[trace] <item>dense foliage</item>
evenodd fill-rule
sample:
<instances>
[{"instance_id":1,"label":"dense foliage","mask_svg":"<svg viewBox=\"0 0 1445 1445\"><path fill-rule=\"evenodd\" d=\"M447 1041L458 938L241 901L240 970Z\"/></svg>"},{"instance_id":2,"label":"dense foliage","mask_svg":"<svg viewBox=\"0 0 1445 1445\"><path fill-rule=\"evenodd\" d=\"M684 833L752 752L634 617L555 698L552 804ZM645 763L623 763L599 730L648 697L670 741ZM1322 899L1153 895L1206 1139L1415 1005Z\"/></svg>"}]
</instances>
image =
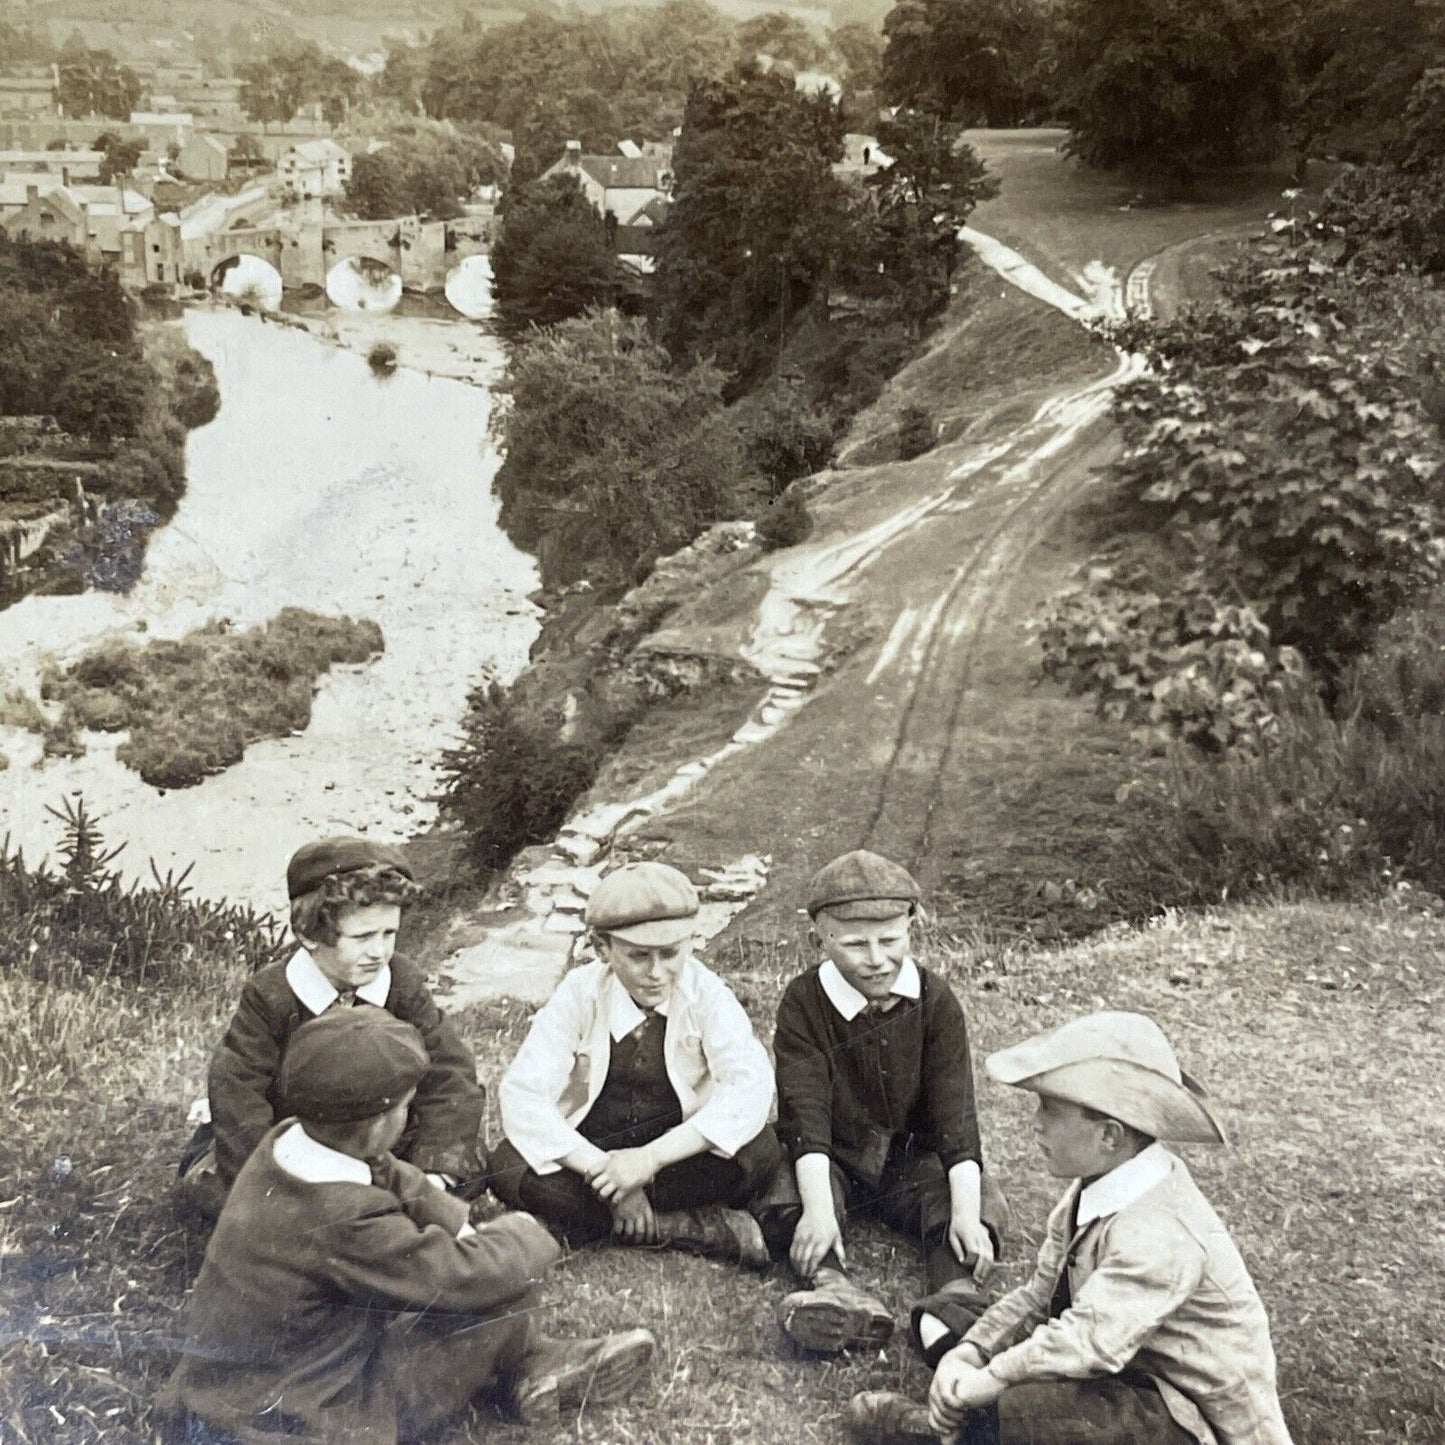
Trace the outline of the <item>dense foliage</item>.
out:
<instances>
[{"instance_id":1,"label":"dense foliage","mask_svg":"<svg viewBox=\"0 0 1445 1445\"><path fill-rule=\"evenodd\" d=\"M304 105L319 105L324 118L333 124L343 123L350 108L363 92L364 80L360 73L338 58L324 54L314 42L289 45L238 65L236 74L244 82L239 99L249 118L263 123L291 121Z\"/></svg>"},{"instance_id":2,"label":"dense foliage","mask_svg":"<svg viewBox=\"0 0 1445 1445\"><path fill-rule=\"evenodd\" d=\"M509 193L502 225L490 252L497 323L505 335L518 336L535 326L549 326L578 315L590 308L614 303L623 287L623 278L608 226L571 176L555 175L518 188Z\"/></svg>"},{"instance_id":3,"label":"dense foliage","mask_svg":"<svg viewBox=\"0 0 1445 1445\"><path fill-rule=\"evenodd\" d=\"M415 214L448 220L462 214L462 203L481 185L499 184L505 178L506 167L496 142L453 125L411 117L393 124L376 138L382 147L356 154L346 186L346 204L352 212L367 220Z\"/></svg>"},{"instance_id":4,"label":"dense foliage","mask_svg":"<svg viewBox=\"0 0 1445 1445\"><path fill-rule=\"evenodd\" d=\"M508 528L523 541L540 546L544 576L563 581L592 567L614 582L630 580L639 565L685 544L707 523L726 514L739 468L735 448L720 434L701 444L702 429L722 410L723 375L708 362L677 370L641 320L598 310L524 338L514 347L502 388L506 400L494 416L494 430L507 455L496 482Z\"/></svg>"},{"instance_id":5,"label":"dense foliage","mask_svg":"<svg viewBox=\"0 0 1445 1445\"><path fill-rule=\"evenodd\" d=\"M57 99L65 114L72 117L102 116L125 121L137 107L142 93L141 83L133 70L118 63L110 51L89 49L82 43L67 42L59 54L57 65Z\"/></svg>"}]
</instances>

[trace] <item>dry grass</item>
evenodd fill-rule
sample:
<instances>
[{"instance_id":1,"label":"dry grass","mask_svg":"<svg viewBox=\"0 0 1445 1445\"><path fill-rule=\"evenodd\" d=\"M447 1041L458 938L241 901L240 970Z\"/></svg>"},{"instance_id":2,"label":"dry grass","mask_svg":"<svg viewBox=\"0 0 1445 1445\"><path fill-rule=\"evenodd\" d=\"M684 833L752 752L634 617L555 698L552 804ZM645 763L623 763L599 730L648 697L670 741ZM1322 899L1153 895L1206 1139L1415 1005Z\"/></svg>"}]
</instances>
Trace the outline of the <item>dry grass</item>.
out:
<instances>
[{"instance_id":1,"label":"dry grass","mask_svg":"<svg viewBox=\"0 0 1445 1445\"><path fill-rule=\"evenodd\" d=\"M1210 1083L1235 1141L1229 1151L1190 1150L1190 1163L1234 1232L1271 1311L1287 1414L1299 1445L1376 1441L1420 1445L1443 1442L1440 1339L1445 1338L1445 1246L1438 1225L1438 1178L1445 1151L1445 1089L1437 1067L1445 924L1437 910L1407 894L1370 906L1280 905L1165 918L1143 931L1116 930L1062 952L999 951L986 941L929 940L928 951L966 998L978 1053L1100 1003L1145 1009L1164 1021L1188 1066ZM0 1030L29 1032L30 1048L83 1052L86 1069L45 1087L18 1090L0 1153L0 1251L8 1314L0 1364L0 1439L130 1444L148 1439L147 1402L167 1367L183 1289L199 1263L200 1242L174 1224L168 1197L173 1162L187 1133L183 1116L241 979L213 966L169 993L102 988L44 1001L13 973L0 977ZM530 1432L489 1412L448 1440L517 1442L844 1441L843 1406L856 1388L924 1388L925 1372L899 1345L872 1359L801 1359L782 1341L771 1313L790 1283L780 1270L762 1281L714 1264L660 1253L603 1249L569 1257L547 1289L547 1320L563 1334L647 1323L662 1346L651 1384L634 1402ZM1009 1251L1007 1278L1019 1277L1057 1187L1035 1169L1023 1097L983 1085L983 1120L990 1163L1006 1183L1022 1230ZM779 990L799 962L797 946L786 941L719 959L766 1038ZM504 1000L460 1015L491 1091L526 1028L527 1010ZM866 1232L855 1247L861 1275L901 1311L919 1276L913 1251L895 1236Z\"/></svg>"}]
</instances>

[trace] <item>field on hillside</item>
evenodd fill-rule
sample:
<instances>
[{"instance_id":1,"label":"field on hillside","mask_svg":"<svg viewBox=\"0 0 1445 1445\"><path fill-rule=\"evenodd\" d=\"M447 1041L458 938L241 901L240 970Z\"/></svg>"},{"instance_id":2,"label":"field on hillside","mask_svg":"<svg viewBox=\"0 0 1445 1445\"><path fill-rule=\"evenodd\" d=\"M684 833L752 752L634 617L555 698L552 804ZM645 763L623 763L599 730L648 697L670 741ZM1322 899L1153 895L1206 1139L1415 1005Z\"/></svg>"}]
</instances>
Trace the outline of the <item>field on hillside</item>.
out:
<instances>
[{"instance_id":1,"label":"field on hillside","mask_svg":"<svg viewBox=\"0 0 1445 1445\"><path fill-rule=\"evenodd\" d=\"M1233 1230L1272 1314L1285 1408L1299 1445L1436 1445L1445 1439L1441 1343L1445 1338L1445 1240L1438 1226L1438 1184L1445 1157L1445 1085L1438 1066L1445 981L1445 918L1438 902L1407 893L1357 910L1313 905L1261 907L1163 919L1141 932L1118 930L1064 952L983 953L931 938L923 956L947 973L969 1009L976 1055L1101 1003L1151 1011L1173 1036L1185 1066L1209 1084L1234 1142L1225 1151L1189 1150L1189 1163ZM38 991L13 970L0 977L0 1027L30 1071L12 1080L0 1162L0 1273L7 1301L0 1355L0 1437L29 1445L65 1441L133 1445L149 1437L148 1401L171 1361L184 1292L204 1243L176 1222L168 1199L174 1162L189 1131L183 1119L240 981L198 964L194 977L164 988ZM783 1342L772 1313L791 1281L783 1269L763 1278L654 1250L603 1249L569 1257L547 1286L547 1325L564 1334L643 1323L657 1332L661 1352L647 1387L630 1403L526 1431L489 1408L447 1445L494 1440L524 1445L558 1442L843 1442L845 1402L859 1388L925 1389L926 1374L899 1339L877 1358L801 1358ZM1018 1280L1056 1190L1035 1168L1025 1098L981 1081L987 1158L1008 1191L1018 1223L1002 1277ZM764 1039L783 983L799 964L799 946L782 942L766 952L729 950L713 961L733 982ZM854 1248L859 1275L902 1313L919 1272L904 1241L869 1231ZM460 1016L491 1087L525 1030L526 1011L503 1001Z\"/></svg>"}]
</instances>

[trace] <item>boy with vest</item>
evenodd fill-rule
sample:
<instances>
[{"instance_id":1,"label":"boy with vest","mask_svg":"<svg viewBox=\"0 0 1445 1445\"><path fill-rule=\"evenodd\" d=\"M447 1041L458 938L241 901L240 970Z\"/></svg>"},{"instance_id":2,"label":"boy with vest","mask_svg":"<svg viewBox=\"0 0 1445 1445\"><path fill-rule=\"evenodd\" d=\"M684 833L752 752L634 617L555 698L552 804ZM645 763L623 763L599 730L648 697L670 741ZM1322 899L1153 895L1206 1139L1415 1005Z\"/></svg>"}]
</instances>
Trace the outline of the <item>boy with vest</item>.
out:
<instances>
[{"instance_id":1,"label":"boy with vest","mask_svg":"<svg viewBox=\"0 0 1445 1445\"><path fill-rule=\"evenodd\" d=\"M620 866L598 881L584 914L601 960L573 969L535 1016L526 1039L498 1088L504 1139L490 1157L489 1184L508 1206L534 1212L573 1248L611 1236L624 1243L668 1245L764 1269L770 1260L757 1224L742 1208L769 1177L779 1155L768 1119L772 1100L772 1069L743 1009L727 984L694 957L699 897L686 875L662 863L645 862Z\"/></svg>"},{"instance_id":2,"label":"boy with vest","mask_svg":"<svg viewBox=\"0 0 1445 1445\"><path fill-rule=\"evenodd\" d=\"M1007 1217L1002 1195L983 1172L967 1030L962 1010L945 980L916 963L909 948L919 889L907 870L872 852L854 851L831 861L814 876L806 899L814 944L824 955L822 963L791 981L778 1008L774 1051L779 1102L779 1133L788 1158L754 1208L771 1249L787 1257L806 1287L785 1297L778 1316L785 1332L807 1349L825 1352L885 1344L894 1327L889 1310L847 1274L843 1226L850 1215L868 1214L917 1240L925 1261L926 1293L910 1310L915 1340L931 1362L955 1344L988 1302L983 1290Z\"/></svg>"},{"instance_id":3,"label":"boy with vest","mask_svg":"<svg viewBox=\"0 0 1445 1445\"><path fill-rule=\"evenodd\" d=\"M250 1154L225 1202L191 1299L185 1353L158 1401L159 1414L180 1427L180 1439L215 1445L260 1445L283 1438L309 1445L389 1445L430 1434L461 1415L481 1392L499 1392L525 1420L556 1419L559 1410L619 1398L631 1389L650 1361L655 1342L645 1330L575 1342L546 1339L531 1325L539 1280L558 1255L556 1244L536 1219L514 1213L474 1229L465 1204L436 1188L421 1171L388 1152L404 1131L415 1092L433 1065L417 1030L380 1009L329 1011L297 1028L281 1062L278 1086L284 1115Z\"/></svg>"},{"instance_id":4,"label":"boy with vest","mask_svg":"<svg viewBox=\"0 0 1445 1445\"><path fill-rule=\"evenodd\" d=\"M407 1126L395 1152L446 1188L461 1188L481 1174L480 1135L484 1103L472 1052L437 1007L418 968L394 952L402 909L419 894L410 865L398 849L358 837L332 837L302 846L291 859L287 873L292 931L301 944L290 959L259 970L246 982L234 1017L212 1059L208 1077L209 1122L197 1130L180 1167L182 1197L212 1219L250 1153L281 1116L278 1107L279 1072L292 1035L304 1022L333 1010L354 1007L384 1011L418 1029L430 1063L417 1088Z\"/></svg>"},{"instance_id":5,"label":"boy with vest","mask_svg":"<svg viewBox=\"0 0 1445 1445\"><path fill-rule=\"evenodd\" d=\"M963 1445L1291 1445L1276 1388L1275 1363L1264 1307L1228 1231L1165 1141L1223 1143L1220 1127L1157 1024L1138 1013L1102 1012L1079 1018L989 1057L986 1068L996 1080L1038 1095L1035 1130L1049 1173L1073 1181L1050 1217L1033 1278L989 1308L937 1367L927 1410L888 1393L858 1395L849 1408L855 1429L873 1439L949 1437Z\"/></svg>"}]
</instances>

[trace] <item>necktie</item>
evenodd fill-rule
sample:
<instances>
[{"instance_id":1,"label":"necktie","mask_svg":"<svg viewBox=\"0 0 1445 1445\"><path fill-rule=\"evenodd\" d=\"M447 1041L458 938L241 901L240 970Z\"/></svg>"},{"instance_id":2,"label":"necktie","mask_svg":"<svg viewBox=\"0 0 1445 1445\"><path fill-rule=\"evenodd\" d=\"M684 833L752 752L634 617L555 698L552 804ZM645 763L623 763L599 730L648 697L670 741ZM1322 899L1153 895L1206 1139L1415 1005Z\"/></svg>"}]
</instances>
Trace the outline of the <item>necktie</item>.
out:
<instances>
[{"instance_id":1,"label":"necktie","mask_svg":"<svg viewBox=\"0 0 1445 1445\"><path fill-rule=\"evenodd\" d=\"M1069 1213L1067 1232L1069 1247L1063 1260L1058 1281L1050 1301L1049 1318L1058 1318L1072 1306L1072 1294L1069 1278L1069 1272L1075 1256L1074 1240L1078 1227L1079 1196L1076 1196Z\"/></svg>"}]
</instances>

